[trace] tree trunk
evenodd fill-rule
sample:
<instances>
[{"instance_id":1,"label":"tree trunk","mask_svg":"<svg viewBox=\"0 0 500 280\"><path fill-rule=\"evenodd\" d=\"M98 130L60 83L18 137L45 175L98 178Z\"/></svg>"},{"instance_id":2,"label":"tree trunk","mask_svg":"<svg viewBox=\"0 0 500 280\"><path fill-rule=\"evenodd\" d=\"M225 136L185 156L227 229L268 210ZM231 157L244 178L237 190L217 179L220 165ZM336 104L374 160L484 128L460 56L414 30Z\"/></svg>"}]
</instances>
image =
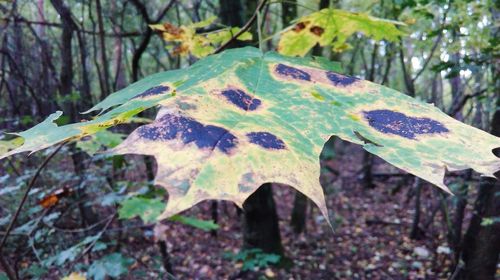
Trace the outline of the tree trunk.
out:
<instances>
[{"instance_id":1,"label":"tree trunk","mask_svg":"<svg viewBox=\"0 0 500 280\"><path fill-rule=\"evenodd\" d=\"M291 221L290 224L295 234L299 234L305 231L306 229L306 221L308 201L307 197L300 192L299 191L295 191L295 196L293 208L291 217Z\"/></svg>"},{"instance_id":2,"label":"tree trunk","mask_svg":"<svg viewBox=\"0 0 500 280\"><path fill-rule=\"evenodd\" d=\"M412 239L416 239L418 240L423 238L424 233L420 227L421 203L421 193L422 183L420 178L416 177L414 182L415 194L415 211L413 219L412 226L410 233L410 238Z\"/></svg>"},{"instance_id":3,"label":"tree trunk","mask_svg":"<svg viewBox=\"0 0 500 280\"><path fill-rule=\"evenodd\" d=\"M500 192L500 183L495 178L483 179L479 187L479 193L474 208L474 214L464 238L462 258L465 264L458 268L459 272L457 279L487 280L495 278L496 269L499 258L500 248L500 223L497 221L490 225L480 225L484 218L494 218L500 216L500 196L496 195Z\"/></svg>"},{"instance_id":4,"label":"tree trunk","mask_svg":"<svg viewBox=\"0 0 500 280\"><path fill-rule=\"evenodd\" d=\"M244 213L243 217L244 243L243 247L246 249L253 248L258 248L268 253L283 255L283 248L281 243L281 239L274 199L272 195L272 188L270 183L268 183L263 185L247 199L243 205Z\"/></svg>"},{"instance_id":5,"label":"tree trunk","mask_svg":"<svg viewBox=\"0 0 500 280\"><path fill-rule=\"evenodd\" d=\"M467 201L468 189L469 187L468 182L472 176L472 171L468 170L463 182L456 193L456 202L451 231L448 234L448 238L450 246L454 253L454 266L457 265L460 256L461 248L462 232L465 209L467 205Z\"/></svg>"},{"instance_id":6,"label":"tree trunk","mask_svg":"<svg viewBox=\"0 0 500 280\"><path fill-rule=\"evenodd\" d=\"M481 225L485 218L491 219L500 217L500 183L497 179L491 178L484 178L479 187L479 192L474 207L474 214L464 238L462 254L462 258L464 265L458 267L453 279L462 279L483 280L494 279L500 252L500 222L495 221L490 225ZM492 128L491 133L496 136L500 136L500 110L497 110L492 121ZM495 154L500 158L500 152L496 149ZM496 176L499 177L500 175L497 171ZM496 103L500 106L500 101Z\"/></svg>"},{"instance_id":7,"label":"tree trunk","mask_svg":"<svg viewBox=\"0 0 500 280\"><path fill-rule=\"evenodd\" d=\"M103 72L103 91L101 95L101 100L105 98L110 92L109 83L110 85L109 65L108 60L106 54L106 42L104 34L104 27L102 11L101 4L101 0L96 0L96 12L98 21L100 50L101 61L103 69L102 74Z\"/></svg>"},{"instance_id":8,"label":"tree trunk","mask_svg":"<svg viewBox=\"0 0 500 280\"><path fill-rule=\"evenodd\" d=\"M290 224L295 234L299 234L305 231L306 227L307 207L308 201L307 197L298 191L295 192L294 202L291 217ZM282 2L282 13L281 18L283 27L289 26L291 23L291 21L297 17L297 5L296 0L292 1ZM321 55L321 47L315 46L313 53L316 55Z\"/></svg>"}]
</instances>

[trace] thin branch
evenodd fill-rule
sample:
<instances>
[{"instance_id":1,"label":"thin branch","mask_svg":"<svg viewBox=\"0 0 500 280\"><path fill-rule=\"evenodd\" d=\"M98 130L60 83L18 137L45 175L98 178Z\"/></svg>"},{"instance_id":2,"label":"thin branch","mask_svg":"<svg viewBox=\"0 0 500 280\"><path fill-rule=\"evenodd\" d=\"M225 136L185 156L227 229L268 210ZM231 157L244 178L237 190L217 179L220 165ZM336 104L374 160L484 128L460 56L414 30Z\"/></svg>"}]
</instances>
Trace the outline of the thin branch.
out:
<instances>
[{"instance_id":1,"label":"thin branch","mask_svg":"<svg viewBox=\"0 0 500 280\"><path fill-rule=\"evenodd\" d=\"M74 265L80 261L86 254L90 252L97 242L106 231L114 220L117 215L117 213L116 213L112 215L111 216L101 231L97 234L97 238L90 243L80 254L78 258L73 261L73 265L72 270L74 266Z\"/></svg>"},{"instance_id":2,"label":"thin branch","mask_svg":"<svg viewBox=\"0 0 500 280\"><path fill-rule=\"evenodd\" d=\"M155 21L155 23L156 23L160 22L162 18L163 18L170 9L173 4L174 4L176 0L171 0L158 15Z\"/></svg>"},{"instance_id":3,"label":"thin branch","mask_svg":"<svg viewBox=\"0 0 500 280\"><path fill-rule=\"evenodd\" d=\"M251 27L257 18L257 16L260 11L264 6L267 1L268 0L261 0L254 13L252 16L242 28L231 38L223 44L216 50L212 54L216 54L221 52L226 48L234 41Z\"/></svg>"},{"instance_id":4,"label":"thin branch","mask_svg":"<svg viewBox=\"0 0 500 280\"><path fill-rule=\"evenodd\" d=\"M140 65L140 60L150 41L151 37L153 33L151 28L148 27L142 39L138 48L134 52L132 58L132 80L137 82L138 78ZM142 2L138 0L130 0L133 5L134 5L141 15L147 24L156 24L161 21L163 17L166 13L176 2L176 0L172 0L168 3L164 9L154 21L152 21L147 12L146 6Z\"/></svg>"},{"instance_id":5,"label":"thin branch","mask_svg":"<svg viewBox=\"0 0 500 280\"><path fill-rule=\"evenodd\" d=\"M0 264L3 268L5 271L7 275L10 280L14 280L18 279L17 276L16 272L13 269L9 264L3 255L0 254Z\"/></svg>"},{"instance_id":6,"label":"thin branch","mask_svg":"<svg viewBox=\"0 0 500 280\"><path fill-rule=\"evenodd\" d=\"M483 89L473 94L470 94L464 95L458 104L458 105L455 106L451 108L448 114L449 115L453 117L463 108L468 100L472 98L477 97L487 92L487 89Z\"/></svg>"},{"instance_id":7,"label":"thin branch","mask_svg":"<svg viewBox=\"0 0 500 280\"><path fill-rule=\"evenodd\" d=\"M413 81L409 74L407 68L406 70L406 65L404 59L405 55L404 55L402 39L399 42L399 57L402 69L405 85L408 92L408 96L415 97L415 89Z\"/></svg>"},{"instance_id":8,"label":"thin branch","mask_svg":"<svg viewBox=\"0 0 500 280\"><path fill-rule=\"evenodd\" d=\"M447 17L447 15L450 9L451 5L452 4L448 3L448 7L444 13L443 16L442 22L440 27L441 31L435 41L430 53L429 54L423 65L412 80L413 82L417 80L418 78L424 71L428 65L428 64L433 57L436 50L443 36L443 34L442 30L445 24Z\"/></svg>"},{"instance_id":9,"label":"thin branch","mask_svg":"<svg viewBox=\"0 0 500 280\"><path fill-rule=\"evenodd\" d=\"M389 51L386 57L386 65L385 70L381 83L382 85L386 85L387 81L388 83L388 78L392 64L393 56L392 46L391 44L386 47L386 52L387 54L387 50L390 49L390 53Z\"/></svg>"},{"instance_id":10,"label":"thin branch","mask_svg":"<svg viewBox=\"0 0 500 280\"><path fill-rule=\"evenodd\" d=\"M30 181L25 192L11 221L6 230L2 240L0 244L0 254L14 226L21 211L34 184L36 180L39 176L42 170L49 162L60 150L68 141L64 141L47 157L39 167Z\"/></svg>"}]
</instances>

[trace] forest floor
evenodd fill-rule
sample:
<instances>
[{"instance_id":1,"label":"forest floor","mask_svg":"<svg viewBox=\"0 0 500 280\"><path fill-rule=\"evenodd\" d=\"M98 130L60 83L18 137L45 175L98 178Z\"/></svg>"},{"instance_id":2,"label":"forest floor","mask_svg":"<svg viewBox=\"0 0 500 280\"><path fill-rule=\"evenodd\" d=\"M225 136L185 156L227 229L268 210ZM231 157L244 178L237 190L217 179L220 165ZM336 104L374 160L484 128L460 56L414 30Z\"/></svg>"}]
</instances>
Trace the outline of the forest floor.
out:
<instances>
[{"instance_id":1,"label":"forest floor","mask_svg":"<svg viewBox=\"0 0 500 280\"><path fill-rule=\"evenodd\" d=\"M235 207L232 203L222 202L218 203L220 228L215 238L206 232L175 223L167 223L168 246L175 276L181 279L264 279L268 278L287 279L448 279L453 256L446 241L446 228L441 210L438 190L425 182L422 188L422 202L421 225L423 236L420 240L409 239L415 208L415 201L412 194L413 178L408 176L375 177L375 187L367 189L362 186L359 179L363 151L359 146L341 143L344 154L336 154L333 160L322 163L339 172L335 174L322 174L327 202L335 232L330 229L316 206L309 207L306 232L298 236L294 235L289 225L295 190L286 186L273 186L274 196L277 205L282 240L286 256L294 262L289 268L270 267L238 275L242 264L223 256L228 252L238 253L242 245L242 226ZM211 219L211 202L203 202L189 210L186 214L204 219ZM374 174L403 172L376 158L373 170ZM470 202L466 214L470 212Z\"/></svg>"},{"instance_id":2,"label":"forest floor","mask_svg":"<svg viewBox=\"0 0 500 280\"><path fill-rule=\"evenodd\" d=\"M219 228L215 237L211 233L175 222L164 222L164 227L170 259L176 279L375 279L447 279L452 268L453 254L447 241L447 228L441 205L440 190L424 182L422 186L421 201L420 236L419 240L410 239L410 235L415 211L414 179L378 158L374 159L373 169L375 187L365 189L360 180L363 157L362 147L338 141L334 144L336 153L331 160L324 160L321 179L334 232L329 226L317 207L309 202L306 231L298 236L294 234L290 225L290 219L296 190L288 186L274 185L273 189L280 225L281 237L288 266L272 266L241 273L242 263L227 257L227 253L237 254L242 246L242 223L236 207L233 203L222 201L218 203ZM161 279L162 255L154 240L154 232L151 225L144 225L137 217L136 219L113 223L105 242L117 241L115 246L108 248L136 261L128 267L129 275L123 279ZM184 215L206 220L211 220L212 201L205 201L186 211ZM59 279L66 274L69 268L55 267L42 279ZM467 228L473 201L469 200L466 209L463 229ZM144 177L144 170L136 169L126 177ZM95 208L100 217L108 216L111 209ZM58 244L72 240L72 236L54 240ZM130 156L130 162L143 162L136 156ZM21 266L26 267L34 260L26 260ZM70 164L54 163L54 167L64 165ZM453 178L448 178L447 184L453 183ZM88 266L92 259L83 260ZM392 174L397 176L379 176L382 174ZM73 222L78 229L78 218ZM470 200L476 196L472 192ZM61 210L68 206L60 205ZM72 226L66 222L65 226Z\"/></svg>"}]
</instances>

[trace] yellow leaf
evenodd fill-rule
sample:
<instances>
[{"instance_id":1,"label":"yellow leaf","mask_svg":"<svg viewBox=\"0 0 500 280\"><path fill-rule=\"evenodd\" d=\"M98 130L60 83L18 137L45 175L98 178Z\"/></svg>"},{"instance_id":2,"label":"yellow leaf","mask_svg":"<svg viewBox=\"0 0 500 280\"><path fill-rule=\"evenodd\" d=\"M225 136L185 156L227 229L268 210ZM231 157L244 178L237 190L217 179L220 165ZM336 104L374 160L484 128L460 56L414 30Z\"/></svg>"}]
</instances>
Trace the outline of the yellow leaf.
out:
<instances>
[{"instance_id":1,"label":"yellow leaf","mask_svg":"<svg viewBox=\"0 0 500 280\"><path fill-rule=\"evenodd\" d=\"M78 272L72 272L70 275L63 278L60 280L86 280L85 276L82 274Z\"/></svg>"}]
</instances>

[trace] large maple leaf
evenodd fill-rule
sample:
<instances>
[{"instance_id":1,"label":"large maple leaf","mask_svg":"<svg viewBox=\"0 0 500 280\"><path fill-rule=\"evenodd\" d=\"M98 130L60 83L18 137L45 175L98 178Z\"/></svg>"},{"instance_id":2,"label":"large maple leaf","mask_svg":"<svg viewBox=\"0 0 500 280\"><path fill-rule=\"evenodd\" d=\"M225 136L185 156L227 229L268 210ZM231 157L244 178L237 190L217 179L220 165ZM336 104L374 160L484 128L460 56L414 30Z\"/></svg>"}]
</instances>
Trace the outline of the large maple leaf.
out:
<instances>
[{"instance_id":1,"label":"large maple leaf","mask_svg":"<svg viewBox=\"0 0 500 280\"><path fill-rule=\"evenodd\" d=\"M27 138L24 143L43 143L43 147L71 137L81 136L109 126L115 115L124 118L159 103L162 109L154 122L138 128L112 151L119 154L143 154L155 156L158 164L156 183L168 190L169 198L166 209L160 218L169 217L205 199L231 200L240 205L263 183L272 182L288 184L306 195L317 204L326 217L327 212L320 180L319 155L325 142L333 135L358 144L392 164L449 191L443 182L444 171L471 168L488 176L500 169L500 161L491 151L500 146L500 139L480 130L464 124L448 116L435 107L383 86L331 71L337 67L321 59L293 58L285 57L273 52L263 54L256 48L242 48L207 57L189 68L158 74L110 96L91 110L103 110L120 105L107 113L91 121L93 130L87 129L84 122L78 127L79 133L65 133L65 126L47 129L47 121L20 135ZM8 154L36 149L22 146ZM53 135L58 130L57 137L46 138L47 134ZM114 110L121 113L113 115Z\"/></svg>"}]
</instances>

